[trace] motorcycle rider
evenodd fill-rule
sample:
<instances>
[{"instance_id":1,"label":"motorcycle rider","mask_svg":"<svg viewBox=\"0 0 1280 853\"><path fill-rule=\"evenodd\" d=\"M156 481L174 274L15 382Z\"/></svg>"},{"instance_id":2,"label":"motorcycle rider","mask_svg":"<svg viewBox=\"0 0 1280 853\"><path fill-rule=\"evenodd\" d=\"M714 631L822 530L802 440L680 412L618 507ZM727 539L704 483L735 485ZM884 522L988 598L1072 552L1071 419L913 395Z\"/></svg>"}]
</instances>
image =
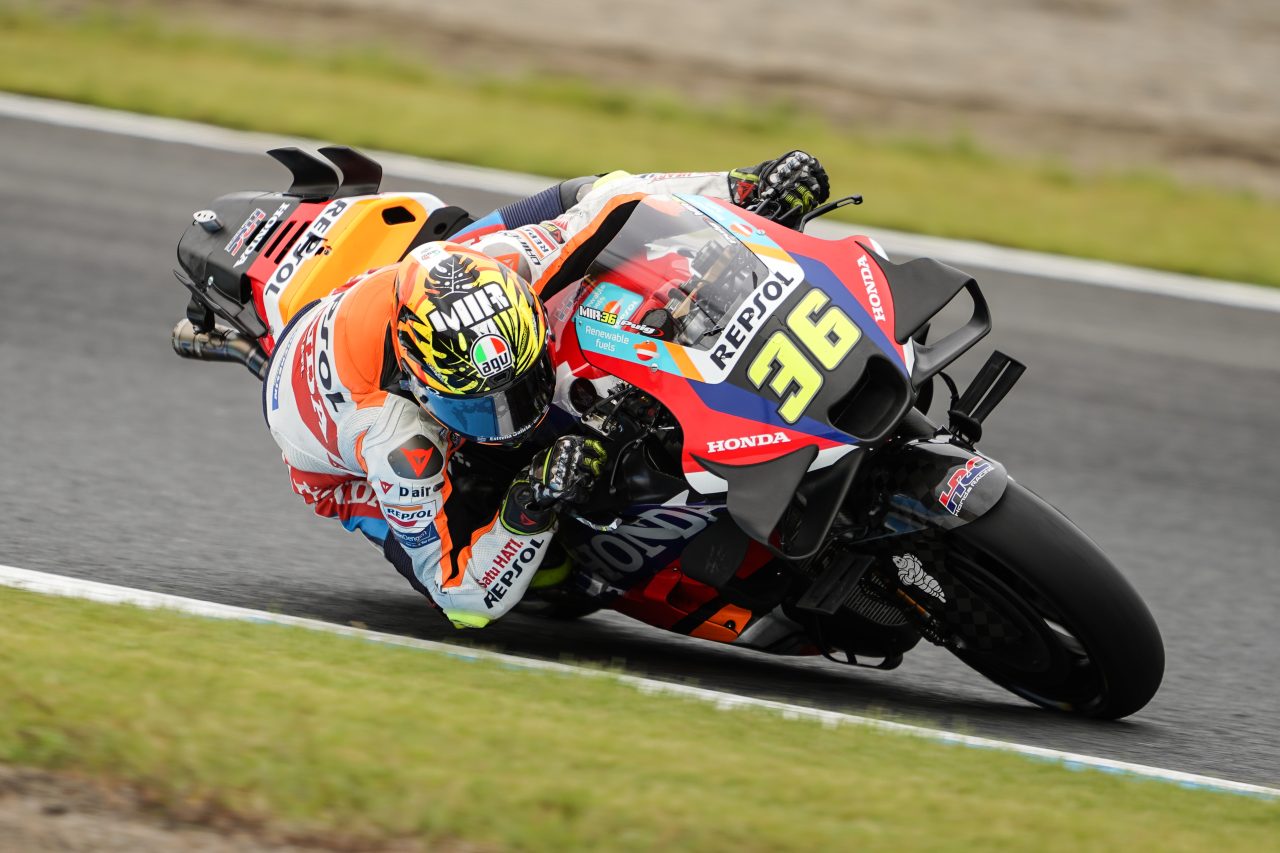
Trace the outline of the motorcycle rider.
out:
<instances>
[{"instance_id":1,"label":"motorcycle rider","mask_svg":"<svg viewBox=\"0 0 1280 853\"><path fill-rule=\"evenodd\" d=\"M373 270L299 311L283 330L272 330L276 341L264 386L264 413L290 472L293 487L317 512L369 537L413 587L433 601L456 627L479 628L509 612L531 585L555 584L569 572L567 562L544 567L560 509L585 501L606 460L602 445L577 435L562 436L538 452L489 507L462 499L473 484L449 463L466 441L517 448L543 422L555 385L540 294L557 273L572 274L577 259L593 257L601 246L590 241L611 212L648 194L688 193L726 198L743 207L763 202L773 220L790 225L829 197L828 179L820 164L807 153L794 151L752 167L726 172L630 175L623 172L566 182L494 212L446 241L419 245L398 264Z\"/></svg>"}]
</instances>

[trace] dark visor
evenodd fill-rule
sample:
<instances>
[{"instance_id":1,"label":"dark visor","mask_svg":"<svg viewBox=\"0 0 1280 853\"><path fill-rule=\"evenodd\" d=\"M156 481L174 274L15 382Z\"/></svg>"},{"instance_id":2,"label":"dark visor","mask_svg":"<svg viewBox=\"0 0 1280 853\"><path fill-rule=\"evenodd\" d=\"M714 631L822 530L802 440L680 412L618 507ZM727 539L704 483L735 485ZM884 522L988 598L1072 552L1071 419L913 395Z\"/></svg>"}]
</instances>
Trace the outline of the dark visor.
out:
<instances>
[{"instance_id":1,"label":"dark visor","mask_svg":"<svg viewBox=\"0 0 1280 853\"><path fill-rule=\"evenodd\" d=\"M544 353L537 362L511 385L498 391L470 396L450 396L427 387L410 374L410 389L419 403L428 409L431 415L451 430L466 438L483 443L500 443L515 440L538 424L546 412L554 391L554 374L548 354Z\"/></svg>"}]
</instances>

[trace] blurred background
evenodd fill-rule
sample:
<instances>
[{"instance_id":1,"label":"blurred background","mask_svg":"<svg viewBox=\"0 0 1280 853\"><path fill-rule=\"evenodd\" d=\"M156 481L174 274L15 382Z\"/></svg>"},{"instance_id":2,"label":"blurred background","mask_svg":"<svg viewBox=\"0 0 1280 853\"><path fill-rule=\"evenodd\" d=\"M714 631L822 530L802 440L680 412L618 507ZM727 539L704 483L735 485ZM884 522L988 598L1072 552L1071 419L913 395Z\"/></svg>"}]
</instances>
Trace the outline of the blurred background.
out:
<instances>
[{"instance_id":1,"label":"blurred background","mask_svg":"<svg viewBox=\"0 0 1280 853\"><path fill-rule=\"evenodd\" d=\"M1264 285L1280 283L1280 2L1176 0L809 0L805 3L669 0L443 3L406 0L115 0L0 0L0 107L15 93L561 178L622 168L634 171L736 168L802 146L824 161L837 194L862 192L868 201L850 214L871 236L889 228ZM1169 649L1165 684L1148 709L1114 726L1060 718L1026 706L934 648L922 648L893 673L868 673L817 661L780 660L661 634L605 612L565 625L512 615L478 641L525 655L582 659L647 675L1264 784L1280 783L1278 525L1273 427L1280 413L1280 303L1269 289L1232 303L1210 282L1183 280L1196 299L1134 291L1140 273L1107 266L1104 289L1058 273L974 267L995 313L995 333L955 372L963 383L995 346L1028 363L1029 373L989 422L983 447L1095 537L1151 606ZM170 277L174 246L191 213L227 191L282 188L284 170L243 145L182 144L21 115L0 110L0 366L0 563L455 642L459 639L362 541L315 519L289 489L277 450L262 425L255 384L239 367L185 363L169 352L168 334L187 299ZM384 188L431 190L480 214L528 189L531 183L441 186L389 173Z\"/></svg>"},{"instance_id":2,"label":"blurred background","mask_svg":"<svg viewBox=\"0 0 1280 853\"><path fill-rule=\"evenodd\" d=\"M4 0L0 88L561 177L620 168L636 171L730 168L803 144L824 160L839 190L867 195L858 222L1220 277L1280 284L1280 69L1280 4L1263 0L1213 4L1184 0L979 0L961 5L919 0L812 0L801 6L752 0L639 0L621 5L572 0L532 4L513 0L468 4L387 0L234 0L217 3L145 0Z\"/></svg>"},{"instance_id":3,"label":"blurred background","mask_svg":"<svg viewBox=\"0 0 1280 853\"><path fill-rule=\"evenodd\" d=\"M398 58L490 81L557 74L649 92L665 92L704 106L738 105L811 113L853 132L888 138L949 139L959 135L992 152L1058 158L1083 170L1167 170L1185 180L1280 195L1280 4L1265 0L1206 3L1199 0L977 0L959 5L926 0L809 0L801 6L762 0L635 0L628 2L488 0L481 5L405 0L233 0L212 4L190 0L119 0L110 4L51 0L41 6L58 13L144 14L152 19L333 50L375 46Z\"/></svg>"}]
</instances>

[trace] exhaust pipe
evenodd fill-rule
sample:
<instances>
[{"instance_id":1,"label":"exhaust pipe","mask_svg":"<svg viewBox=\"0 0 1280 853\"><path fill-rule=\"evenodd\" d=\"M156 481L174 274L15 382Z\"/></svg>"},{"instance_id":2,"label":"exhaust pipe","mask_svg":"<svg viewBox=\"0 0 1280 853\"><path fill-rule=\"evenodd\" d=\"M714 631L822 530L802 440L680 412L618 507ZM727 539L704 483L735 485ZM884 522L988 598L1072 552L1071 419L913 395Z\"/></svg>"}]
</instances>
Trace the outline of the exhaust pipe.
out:
<instances>
[{"instance_id":1,"label":"exhaust pipe","mask_svg":"<svg viewBox=\"0 0 1280 853\"><path fill-rule=\"evenodd\" d=\"M233 362L242 364L260 380L265 379L268 361L268 356L257 343L233 330L215 328L207 332L197 332L189 318L184 318L175 325L172 334L172 345L175 352L182 357L199 360Z\"/></svg>"}]
</instances>

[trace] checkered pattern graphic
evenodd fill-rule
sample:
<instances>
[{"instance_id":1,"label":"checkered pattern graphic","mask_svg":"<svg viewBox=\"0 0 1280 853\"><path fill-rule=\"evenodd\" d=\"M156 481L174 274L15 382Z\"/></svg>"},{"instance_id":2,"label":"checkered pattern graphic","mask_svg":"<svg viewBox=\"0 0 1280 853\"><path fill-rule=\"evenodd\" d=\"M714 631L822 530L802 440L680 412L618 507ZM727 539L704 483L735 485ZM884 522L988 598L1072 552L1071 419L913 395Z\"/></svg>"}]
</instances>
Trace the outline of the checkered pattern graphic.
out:
<instances>
[{"instance_id":1,"label":"checkered pattern graphic","mask_svg":"<svg viewBox=\"0 0 1280 853\"><path fill-rule=\"evenodd\" d=\"M989 651L1022 641L1023 633L1019 625L1002 616L980 593L963 582L950 569L950 545L940 532L929 530L895 539L879 556L880 578L892 577L894 586L901 589L969 647L976 650ZM945 604L916 587L899 583L892 562L892 556L911 553L919 560L926 572L936 580L946 597ZM850 607L870 618L874 618L850 601ZM885 584L886 580L879 580L879 585Z\"/></svg>"}]
</instances>

